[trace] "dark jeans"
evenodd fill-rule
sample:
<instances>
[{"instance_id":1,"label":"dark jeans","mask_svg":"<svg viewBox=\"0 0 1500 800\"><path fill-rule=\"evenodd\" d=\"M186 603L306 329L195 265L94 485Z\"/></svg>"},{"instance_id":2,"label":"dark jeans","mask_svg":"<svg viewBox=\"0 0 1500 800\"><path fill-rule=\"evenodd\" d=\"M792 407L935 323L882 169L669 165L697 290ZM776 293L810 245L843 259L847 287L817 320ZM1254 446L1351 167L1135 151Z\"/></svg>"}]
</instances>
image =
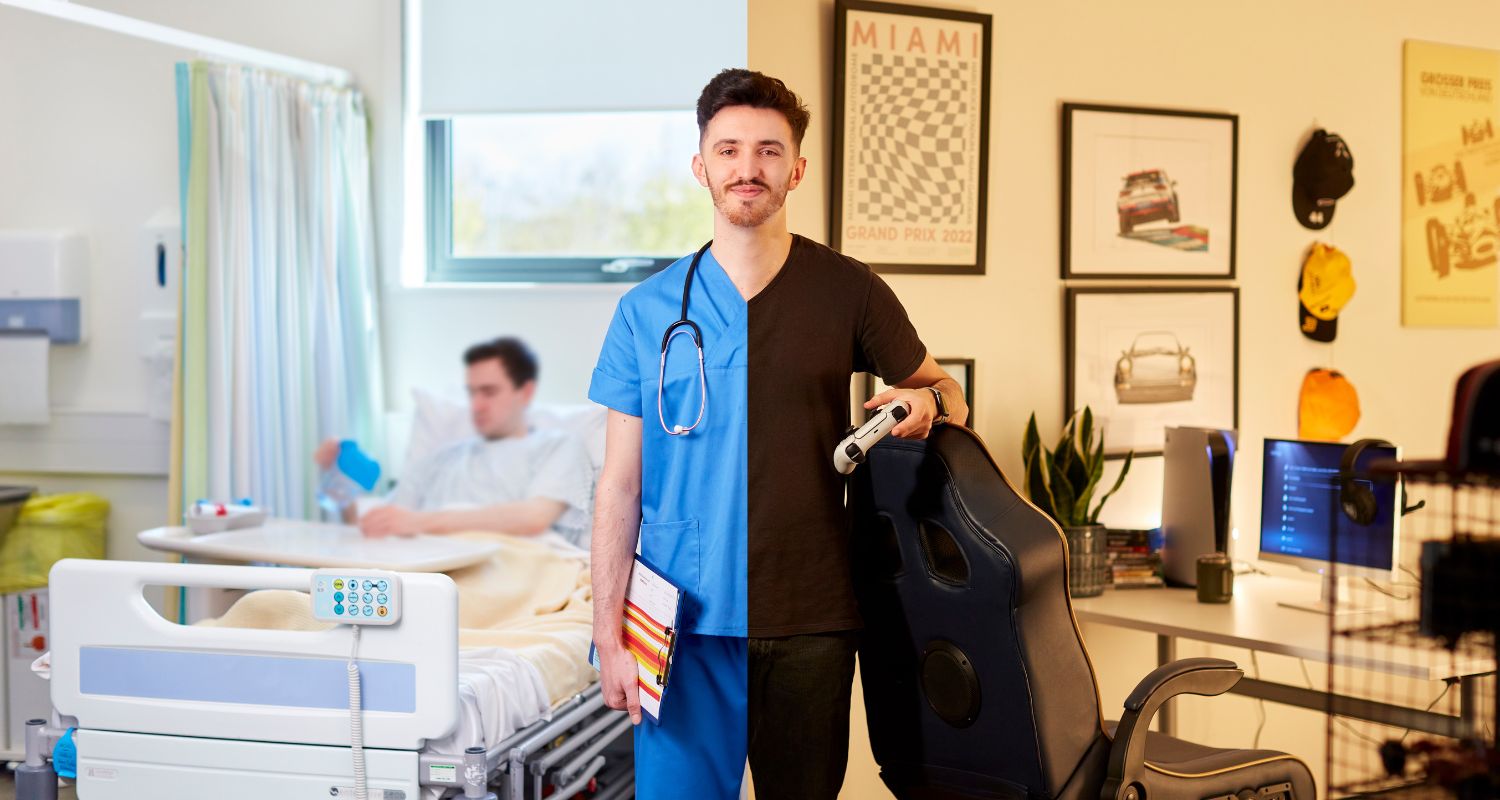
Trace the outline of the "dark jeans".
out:
<instances>
[{"instance_id":1,"label":"dark jeans","mask_svg":"<svg viewBox=\"0 0 1500 800\"><path fill-rule=\"evenodd\" d=\"M749 731L748 754L756 795L761 800L836 800L847 767L851 689L858 639L857 631L749 639Z\"/></svg>"}]
</instances>

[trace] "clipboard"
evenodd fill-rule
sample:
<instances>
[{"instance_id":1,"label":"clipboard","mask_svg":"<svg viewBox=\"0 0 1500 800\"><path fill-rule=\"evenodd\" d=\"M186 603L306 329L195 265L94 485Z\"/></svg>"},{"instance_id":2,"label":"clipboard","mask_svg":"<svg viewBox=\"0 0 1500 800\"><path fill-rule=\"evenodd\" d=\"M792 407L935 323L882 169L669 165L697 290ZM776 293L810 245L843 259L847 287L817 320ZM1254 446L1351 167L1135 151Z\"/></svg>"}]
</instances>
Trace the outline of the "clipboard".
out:
<instances>
[{"instance_id":1,"label":"clipboard","mask_svg":"<svg viewBox=\"0 0 1500 800\"><path fill-rule=\"evenodd\" d=\"M627 584L622 624L626 647L637 660L640 709L654 723L660 725L660 709L668 686L678 633L683 590L647 560L636 555ZM588 661L597 671L601 668L596 645L591 642Z\"/></svg>"}]
</instances>

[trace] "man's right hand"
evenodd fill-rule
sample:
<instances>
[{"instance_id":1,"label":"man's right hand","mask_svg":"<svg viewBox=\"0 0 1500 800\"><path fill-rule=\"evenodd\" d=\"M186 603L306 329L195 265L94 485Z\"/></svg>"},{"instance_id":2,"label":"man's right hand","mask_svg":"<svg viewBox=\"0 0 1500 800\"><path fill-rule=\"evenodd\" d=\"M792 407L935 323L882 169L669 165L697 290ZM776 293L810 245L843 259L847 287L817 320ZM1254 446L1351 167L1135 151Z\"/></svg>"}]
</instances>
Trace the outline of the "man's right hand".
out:
<instances>
[{"instance_id":1,"label":"man's right hand","mask_svg":"<svg viewBox=\"0 0 1500 800\"><path fill-rule=\"evenodd\" d=\"M320 469L326 471L332 469L338 457L340 448L340 441L335 439L326 439L314 450L313 460Z\"/></svg>"},{"instance_id":2,"label":"man's right hand","mask_svg":"<svg viewBox=\"0 0 1500 800\"><path fill-rule=\"evenodd\" d=\"M628 710L632 723L638 725L641 720L638 683L639 677L639 667L636 658L619 641L600 645L596 642L601 668L601 688L605 704L611 709Z\"/></svg>"}]
</instances>

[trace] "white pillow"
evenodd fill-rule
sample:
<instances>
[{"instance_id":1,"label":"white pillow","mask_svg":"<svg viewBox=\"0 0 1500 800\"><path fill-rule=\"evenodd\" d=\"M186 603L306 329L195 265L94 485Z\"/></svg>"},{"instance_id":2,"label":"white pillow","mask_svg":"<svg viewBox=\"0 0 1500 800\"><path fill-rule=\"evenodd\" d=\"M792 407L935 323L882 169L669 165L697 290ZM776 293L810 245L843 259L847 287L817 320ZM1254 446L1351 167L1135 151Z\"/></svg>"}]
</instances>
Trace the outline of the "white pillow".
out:
<instances>
[{"instance_id":1,"label":"white pillow","mask_svg":"<svg viewBox=\"0 0 1500 800\"><path fill-rule=\"evenodd\" d=\"M415 410L401 474L407 474L414 466L441 449L476 435L467 402L420 389L412 389ZM537 430L557 429L571 432L585 445L596 479L603 467L607 411L604 407L591 403L567 404L544 404L534 403L528 411L528 423Z\"/></svg>"},{"instance_id":2,"label":"white pillow","mask_svg":"<svg viewBox=\"0 0 1500 800\"><path fill-rule=\"evenodd\" d=\"M467 403L415 387L412 391L414 411L408 443L400 475L408 475L415 466L443 448L476 435Z\"/></svg>"},{"instance_id":3,"label":"white pillow","mask_svg":"<svg viewBox=\"0 0 1500 800\"><path fill-rule=\"evenodd\" d=\"M528 421L532 428L537 430L558 429L572 433L583 443L587 451L596 480L601 472L604 462L604 454L608 415L607 408L593 403L565 404L534 404L529 408Z\"/></svg>"}]
</instances>

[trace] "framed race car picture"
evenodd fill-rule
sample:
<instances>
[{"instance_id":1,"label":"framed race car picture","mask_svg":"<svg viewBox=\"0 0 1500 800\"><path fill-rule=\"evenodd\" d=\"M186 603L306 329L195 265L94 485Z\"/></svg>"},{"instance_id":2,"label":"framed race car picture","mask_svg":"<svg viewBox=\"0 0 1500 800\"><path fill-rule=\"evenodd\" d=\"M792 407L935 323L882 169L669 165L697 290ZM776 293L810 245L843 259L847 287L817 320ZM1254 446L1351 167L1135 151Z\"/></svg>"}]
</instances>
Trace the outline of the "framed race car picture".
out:
<instances>
[{"instance_id":1,"label":"framed race car picture","mask_svg":"<svg viewBox=\"0 0 1500 800\"><path fill-rule=\"evenodd\" d=\"M1075 104L1067 103L1062 107L1061 268L1062 278L1161 279L1235 278L1238 116L1229 114Z\"/></svg>"},{"instance_id":2,"label":"framed race car picture","mask_svg":"<svg viewBox=\"0 0 1500 800\"><path fill-rule=\"evenodd\" d=\"M985 262L990 76L991 15L864 0L838 0L835 7L830 246L884 273L984 274Z\"/></svg>"},{"instance_id":3,"label":"framed race car picture","mask_svg":"<svg viewBox=\"0 0 1500 800\"><path fill-rule=\"evenodd\" d=\"M1234 429L1238 425L1239 317L1238 289L1233 287L1117 287L1109 288L1067 288L1065 295L1065 417L1087 405L1104 428L1107 457L1121 457L1130 450L1137 455L1161 455L1168 426L1191 426Z\"/></svg>"}]
</instances>

